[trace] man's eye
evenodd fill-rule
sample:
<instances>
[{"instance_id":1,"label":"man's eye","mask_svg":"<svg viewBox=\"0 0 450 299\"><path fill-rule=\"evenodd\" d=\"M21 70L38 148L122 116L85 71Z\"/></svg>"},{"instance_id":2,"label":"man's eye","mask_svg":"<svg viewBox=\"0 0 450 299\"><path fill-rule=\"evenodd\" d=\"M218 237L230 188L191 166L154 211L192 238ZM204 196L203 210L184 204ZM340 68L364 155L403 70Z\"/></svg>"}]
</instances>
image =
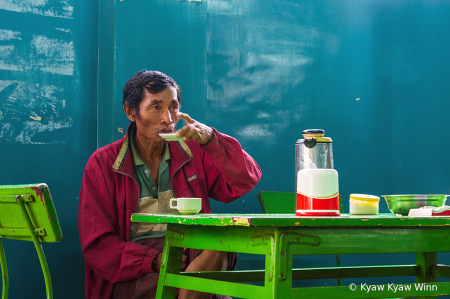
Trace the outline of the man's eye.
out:
<instances>
[{"instance_id":1,"label":"man's eye","mask_svg":"<svg viewBox=\"0 0 450 299\"><path fill-rule=\"evenodd\" d=\"M178 110L178 106L174 105L173 107L172 105L172 110Z\"/></svg>"},{"instance_id":2,"label":"man's eye","mask_svg":"<svg viewBox=\"0 0 450 299\"><path fill-rule=\"evenodd\" d=\"M158 110L161 108L158 106L152 106L151 109L154 110Z\"/></svg>"}]
</instances>

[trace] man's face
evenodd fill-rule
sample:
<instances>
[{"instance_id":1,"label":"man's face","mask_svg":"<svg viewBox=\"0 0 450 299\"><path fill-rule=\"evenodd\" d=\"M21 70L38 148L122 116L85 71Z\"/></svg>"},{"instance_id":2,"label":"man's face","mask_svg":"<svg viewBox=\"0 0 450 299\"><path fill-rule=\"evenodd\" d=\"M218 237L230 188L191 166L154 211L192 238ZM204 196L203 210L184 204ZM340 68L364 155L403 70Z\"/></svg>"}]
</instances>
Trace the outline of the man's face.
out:
<instances>
[{"instance_id":1,"label":"man's face","mask_svg":"<svg viewBox=\"0 0 450 299\"><path fill-rule=\"evenodd\" d=\"M137 135L142 135L151 140L158 142L167 142L162 138L157 134L164 133L173 133L175 130L175 126L179 119L177 113L179 110L179 103L177 97L176 88L170 87L159 93L152 94L144 90L144 97L139 106L139 113L135 118L137 130Z\"/></svg>"}]
</instances>

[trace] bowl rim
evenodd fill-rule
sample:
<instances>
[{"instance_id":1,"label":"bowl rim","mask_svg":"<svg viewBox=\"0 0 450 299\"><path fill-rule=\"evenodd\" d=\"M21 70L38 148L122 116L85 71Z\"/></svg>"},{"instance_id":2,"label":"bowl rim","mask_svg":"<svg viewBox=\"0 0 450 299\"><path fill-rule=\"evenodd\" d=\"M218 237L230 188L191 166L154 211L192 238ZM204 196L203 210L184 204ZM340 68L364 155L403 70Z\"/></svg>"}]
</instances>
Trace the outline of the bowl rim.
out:
<instances>
[{"instance_id":1,"label":"bowl rim","mask_svg":"<svg viewBox=\"0 0 450 299\"><path fill-rule=\"evenodd\" d=\"M391 197L408 196L450 196L447 194L397 194L395 195L380 195L383 197Z\"/></svg>"}]
</instances>

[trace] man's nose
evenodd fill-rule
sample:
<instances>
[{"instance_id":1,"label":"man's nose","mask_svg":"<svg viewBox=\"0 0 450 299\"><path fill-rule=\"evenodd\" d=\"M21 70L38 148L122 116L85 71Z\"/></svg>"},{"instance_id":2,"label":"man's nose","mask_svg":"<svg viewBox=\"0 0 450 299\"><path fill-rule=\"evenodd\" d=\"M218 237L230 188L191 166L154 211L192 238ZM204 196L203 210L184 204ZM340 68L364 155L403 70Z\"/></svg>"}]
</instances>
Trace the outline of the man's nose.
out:
<instances>
[{"instance_id":1,"label":"man's nose","mask_svg":"<svg viewBox=\"0 0 450 299\"><path fill-rule=\"evenodd\" d=\"M173 122L173 118L172 118L171 114L167 108L163 114L162 119L161 119L163 123L166 123L171 124Z\"/></svg>"}]
</instances>

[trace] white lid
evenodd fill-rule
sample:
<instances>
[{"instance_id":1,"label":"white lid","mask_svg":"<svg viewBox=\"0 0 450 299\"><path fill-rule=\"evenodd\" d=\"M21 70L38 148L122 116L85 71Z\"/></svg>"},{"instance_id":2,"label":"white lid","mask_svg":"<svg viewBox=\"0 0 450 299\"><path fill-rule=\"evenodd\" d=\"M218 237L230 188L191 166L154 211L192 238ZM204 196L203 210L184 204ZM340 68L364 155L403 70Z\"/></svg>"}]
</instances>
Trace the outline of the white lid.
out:
<instances>
[{"instance_id":1,"label":"white lid","mask_svg":"<svg viewBox=\"0 0 450 299\"><path fill-rule=\"evenodd\" d=\"M376 202L380 201L380 197L371 195L363 194L350 194L350 199L354 199L362 201L369 201Z\"/></svg>"}]
</instances>

